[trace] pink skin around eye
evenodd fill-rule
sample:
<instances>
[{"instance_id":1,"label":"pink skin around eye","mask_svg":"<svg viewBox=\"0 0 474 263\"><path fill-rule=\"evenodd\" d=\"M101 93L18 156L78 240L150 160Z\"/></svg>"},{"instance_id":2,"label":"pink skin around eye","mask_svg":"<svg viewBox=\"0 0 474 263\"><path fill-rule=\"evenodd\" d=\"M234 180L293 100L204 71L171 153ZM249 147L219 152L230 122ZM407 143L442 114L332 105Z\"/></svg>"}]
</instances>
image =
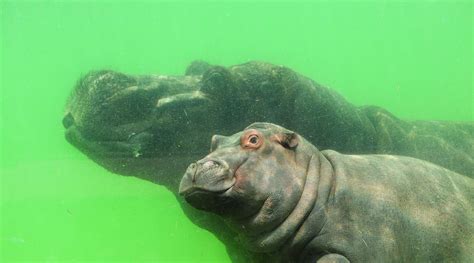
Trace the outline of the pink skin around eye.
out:
<instances>
[{"instance_id":1,"label":"pink skin around eye","mask_svg":"<svg viewBox=\"0 0 474 263\"><path fill-rule=\"evenodd\" d=\"M262 145L263 141L263 140L262 136L260 132L256 130L250 130L244 134L241 138L241 146L246 149L257 149Z\"/></svg>"}]
</instances>

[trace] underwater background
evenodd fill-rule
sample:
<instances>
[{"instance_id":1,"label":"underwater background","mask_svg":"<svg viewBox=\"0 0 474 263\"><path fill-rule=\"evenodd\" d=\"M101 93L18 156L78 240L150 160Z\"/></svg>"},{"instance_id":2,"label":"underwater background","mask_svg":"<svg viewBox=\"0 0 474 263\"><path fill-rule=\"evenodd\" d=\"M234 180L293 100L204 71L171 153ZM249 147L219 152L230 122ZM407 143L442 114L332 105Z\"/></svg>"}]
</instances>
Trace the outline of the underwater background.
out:
<instances>
[{"instance_id":1,"label":"underwater background","mask_svg":"<svg viewBox=\"0 0 474 263\"><path fill-rule=\"evenodd\" d=\"M93 69L111 69L131 74L160 74L181 75L192 60L198 59L225 66L258 60L284 65L338 91L348 100L357 105L373 104L384 107L400 118L413 119L473 121L473 1L328 1L312 2L250 1L246 2L174 1L1 1L0 6L1 23L0 34L0 111L0 162L1 201L0 206L0 262L29 261L83 261L230 262L224 247L211 233L196 226L185 216L174 196L163 187L135 178L114 175L92 161L65 141L61 121L66 100L80 76Z\"/></svg>"}]
</instances>

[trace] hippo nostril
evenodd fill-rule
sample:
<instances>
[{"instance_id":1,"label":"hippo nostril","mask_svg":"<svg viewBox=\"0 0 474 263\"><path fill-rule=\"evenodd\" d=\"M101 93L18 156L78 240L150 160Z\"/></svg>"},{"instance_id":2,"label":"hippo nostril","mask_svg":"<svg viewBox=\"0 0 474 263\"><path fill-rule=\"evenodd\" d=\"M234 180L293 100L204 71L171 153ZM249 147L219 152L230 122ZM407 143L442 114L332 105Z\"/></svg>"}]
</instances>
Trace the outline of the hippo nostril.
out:
<instances>
[{"instance_id":1,"label":"hippo nostril","mask_svg":"<svg viewBox=\"0 0 474 263\"><path fill-rule=\"evenodd\" d=\"M75 120L74 119L74 118L71 113L69 113L63 118L62 123L63 125L66 129L74 125Z\"/></svg>"},{"instance_id":2,"label":"hippo nostril","mask_svg":"<svg viewBox=\"0 0 474 263\"><path fill-rule=\"evenodd\" d=\"M192 163L189 167L188 169L190 169L192 174L192 181L193 183L197 180L196 179L197 167L196 163Z\"/></svg>"},{"instance_id":3,"label":"hippo nostril","mask_svg":"<svg viewBox=\"0 0 474 263\"><path fill-rule=\"evenodd\" d=\"M186 171L186 177L190 182L194 183L198 182L203 178L208 178L203 181L208 180L210 178L222 176L228 171L228 166L224 162L206 159L208 160L201 160L196 162L189 165Z\"/></svg>"},{"instance_id":4,"label":"hippo nostril","mask_svg":"<svg viewBox=\"0 0 474 263\"><path fill-rule=\"evenodd\" d=\"M209 161L205 161L205 162L200 164L202 167L202 169L210 169L220 166L220 163L218 161L214 160L207 160Z\"/></svg>"}]
</instances>

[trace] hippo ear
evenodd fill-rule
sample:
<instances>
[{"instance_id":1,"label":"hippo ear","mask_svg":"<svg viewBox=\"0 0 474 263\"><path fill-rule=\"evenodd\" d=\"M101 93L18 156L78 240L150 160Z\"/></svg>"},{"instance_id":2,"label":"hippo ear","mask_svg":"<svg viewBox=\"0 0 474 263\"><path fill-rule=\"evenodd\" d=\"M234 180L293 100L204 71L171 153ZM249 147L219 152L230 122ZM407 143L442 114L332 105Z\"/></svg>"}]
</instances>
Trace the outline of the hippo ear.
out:
<instances>
[{"instance_id":1,"label":"hippo ear","mask_svg":"<svg viewBox=\"0 0 474 263\"><path fill-rule=\"evenodd\" d=\"M211 141L210 153L211 152L212 152L217 149L218 146L223 142L226 137L221 135L213 135Z\"/></svg>"},{"instance_id":2,"label":"hippo ear","mask_svg":"<svg viewBox=\"0 0 474 263\"><path fill-rule=\"evenodd\" d=\"M283 132L274 135L275 140L284 147L288 149L294 149L298 146L299 142L299 135L293 132Z\"/></svg>"}]
</instances>

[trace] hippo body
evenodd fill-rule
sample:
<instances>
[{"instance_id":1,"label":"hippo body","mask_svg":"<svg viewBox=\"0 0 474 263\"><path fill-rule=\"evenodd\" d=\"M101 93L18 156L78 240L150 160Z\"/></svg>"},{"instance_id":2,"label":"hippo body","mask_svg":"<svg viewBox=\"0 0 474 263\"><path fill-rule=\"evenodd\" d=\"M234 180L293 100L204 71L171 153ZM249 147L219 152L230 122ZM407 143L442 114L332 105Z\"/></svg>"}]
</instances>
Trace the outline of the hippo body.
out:
<instances>
[{"instance_id":1,"label":"hippo body","mask_svg":"<svg viewBox=\"0 0 474 263\"><path fill-rule=\"evenodd\" d=\"M297 131L320 149L333 149L343 153L360 154L393 154L410 156L432 162L464 175L474 177L474 122L428 121L412 121L402 120L378 106L354 106L336 92L286 67L257 61L226 67L211 65L201 61L191 63L184 75L175 76L163 75L148 75L136 76L108 70L89 72L78 81L67 103L63 123L66 129L65 136L68 141L92 160L112 172L121 175L133 176L164 186L177 196L182 172L189 163L208 153L208 138L215 134L232 134L254 121L272 122ZM266 262L268 258L247 250L243 250L220 217L198 211L179 198L177 199L183 210L193 223L214 233L226 246L229 256L233 262Z\"/></svg>"},{"instance_id":2,"label":"hippo body","mask_svg":"<svg viewBox=\"0 0 474 263\"><path fill-rule=\"evenodd\" d=\"M214 134L232 134L251 123L261 121L275 123L297 131L320 149L331 149L350 154L392 154L409 156L429 161L459 173L474 177L474 122L432 121L404 121L378 106L366 106L358 107L348 102L338 93L286 67L257 61L227 67L213 66L203 62L193 62L182 76L151 75L134 76L112 71L92 71L79 80L67 104L64 120L67 140L104 167L116 173L135 176L163 185L176 193L180 179L174 173L181 170L181 159L189 160L206 154L207 139Z\"/></svg>"},{"instance_id":3,"label":"hippo body","mask_svg":"<svg viewBox=\"0 0 474 263\"><path fill-rule=\"evenodd\" d=\"M264 254L274 262L470 262L474 257L474 180L428 162L408 157L387 155L346 155L330 150L320 151L299 135L282 127L267 123L255 123L243 131L228 137L214 136L212 142L211 153L203 159L190 165L180 184L180 192L190 204L199 209L212 212L223 217L232 229L238 233L244 247L252 251Z\"/></svg>"}]
</instances>

